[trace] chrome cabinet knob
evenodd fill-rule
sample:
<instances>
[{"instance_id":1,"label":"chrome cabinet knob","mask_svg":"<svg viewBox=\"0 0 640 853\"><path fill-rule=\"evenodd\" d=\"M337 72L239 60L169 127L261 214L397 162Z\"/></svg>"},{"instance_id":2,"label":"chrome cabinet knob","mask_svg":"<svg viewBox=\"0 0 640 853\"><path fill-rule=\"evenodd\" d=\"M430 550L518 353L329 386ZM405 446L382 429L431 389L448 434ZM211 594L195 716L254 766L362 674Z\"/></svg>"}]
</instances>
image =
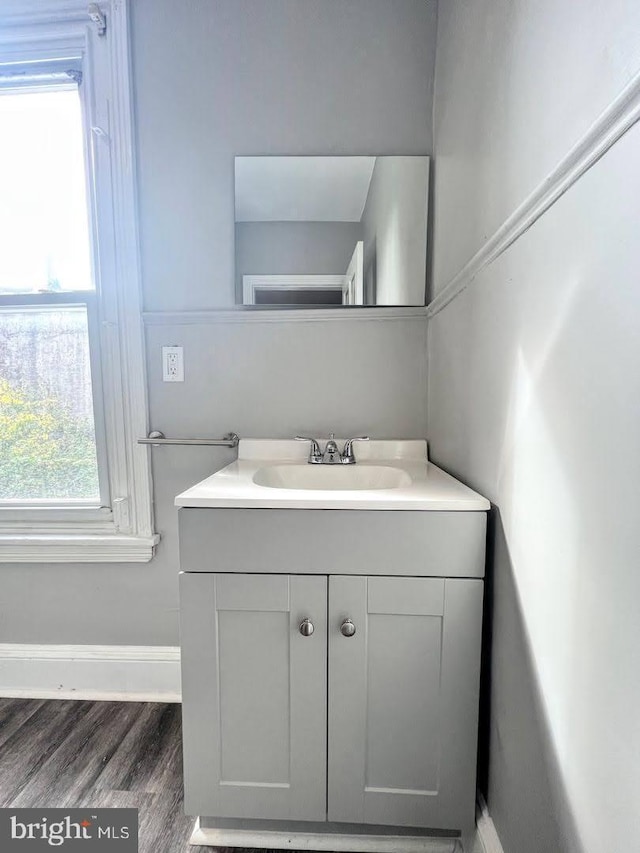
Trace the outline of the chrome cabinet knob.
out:
<instances>
[{"instance_id":1,"label":"chrome cabinet knob","mask_svg":"<svg viewBox=\"0 0 640 853\"><path fill-rule=\"evenodd\" d=\"M299 626L299 630L301 635L305 637L308 637L312 635L314 631L314 626L310 619L307 618L302 621Z\"/></svg>"},{"instance_id":2,"label":"chrome cabinet knob","mask_svg":"<svg viewBox=\"0 0 640 853\"><path fill-rule=\"evenodd\" d=\"M348 637L352 637L356 633L356 629L355 625L351 619L347 618L341 623L340 630L343 636Z\"/></svg>"}]
</instances>

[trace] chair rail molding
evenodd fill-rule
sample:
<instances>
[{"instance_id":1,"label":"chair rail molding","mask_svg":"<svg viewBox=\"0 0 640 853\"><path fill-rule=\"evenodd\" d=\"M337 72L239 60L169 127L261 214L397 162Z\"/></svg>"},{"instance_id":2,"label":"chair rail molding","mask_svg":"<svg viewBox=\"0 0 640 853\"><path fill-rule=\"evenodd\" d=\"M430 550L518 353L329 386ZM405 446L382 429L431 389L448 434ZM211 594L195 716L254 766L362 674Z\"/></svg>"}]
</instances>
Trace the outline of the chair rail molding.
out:
<instances>
[{"instance_id":1,"label":"chair rail molding","mask_svg":"<svg viewBox=\"0 0 640 853\"><path fill-rule=\"evenodd\" d=\"M373 322L403 320L425 320L427 315L427 306L408 306L404 307L390 306L388 307L362 307L318 309L249 309L241 307L236 308L166 311L147 311L143 313L143 320L146 326L162 326L239 323L243 324L268 323L313 322L355 322L368 321Z\"/></svg>"},{"instance_id":2,"label":"chair rail molding","mask_svg":"<svg viewBox=\"0 0 640 853\"><path fill-rule=\"evenodd\" d=\"M640 118L640 71L638 71L620 93L598 117L586 132L561 160L553 170L513 212L452 279L437 293L427 307L427 317L431 320L471 284L481 270L493 262L517 240L601 158Z\"/></svg>"}]
</instances>

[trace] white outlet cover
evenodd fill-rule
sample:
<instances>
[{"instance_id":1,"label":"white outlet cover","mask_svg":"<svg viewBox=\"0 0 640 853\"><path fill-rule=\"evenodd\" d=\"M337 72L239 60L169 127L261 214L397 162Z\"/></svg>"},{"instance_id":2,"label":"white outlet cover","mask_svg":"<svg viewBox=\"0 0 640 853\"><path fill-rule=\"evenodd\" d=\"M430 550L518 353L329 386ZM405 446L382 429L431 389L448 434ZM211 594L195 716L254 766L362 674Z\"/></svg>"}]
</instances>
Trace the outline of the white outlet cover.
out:
<instances>
[{"instance_id":1,"label":"white outlet cover","mask_svg":"<svg viewBox=\"0 0 640 853\"><path fill-rule=\"evenodd\" d=\"M162 360L163 382L184 382L184 368L183 347L179 346L162 346Z\"/></svg>"}]
</instances>

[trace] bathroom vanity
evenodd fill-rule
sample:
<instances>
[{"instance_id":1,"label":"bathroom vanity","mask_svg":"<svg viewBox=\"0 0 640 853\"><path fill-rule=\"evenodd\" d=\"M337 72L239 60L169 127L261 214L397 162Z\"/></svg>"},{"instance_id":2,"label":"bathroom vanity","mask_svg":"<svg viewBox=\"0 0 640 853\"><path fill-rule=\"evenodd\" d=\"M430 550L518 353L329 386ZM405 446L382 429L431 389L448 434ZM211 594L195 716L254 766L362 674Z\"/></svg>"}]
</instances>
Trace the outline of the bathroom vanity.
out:
<instances>
[{"instance_id":1,"label":"bathroom vanity","mask_svg":"<svg viewBox=\"0 0 640 853\"><path fill-rule=\"evenodd\" d=\"M178 496L182 572L180 577L185 789L186 812L200 817L191 842L200 844L331 850L398 850L398 834L404 850L454 850L453 835L469 836L474 823L479 675L487 501L430 463L424 441L373 441L357 446L358 464L346 466L307 465L308 448L292 441L242 440L237 461Z\"/></svg>"}]
</instances>

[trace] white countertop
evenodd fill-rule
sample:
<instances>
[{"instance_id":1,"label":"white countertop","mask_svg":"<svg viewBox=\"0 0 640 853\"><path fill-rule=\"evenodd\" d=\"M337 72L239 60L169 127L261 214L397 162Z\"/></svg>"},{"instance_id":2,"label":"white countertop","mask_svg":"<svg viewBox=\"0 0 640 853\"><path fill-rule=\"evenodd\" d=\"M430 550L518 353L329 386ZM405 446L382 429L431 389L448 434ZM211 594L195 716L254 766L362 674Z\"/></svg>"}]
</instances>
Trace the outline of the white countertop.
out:
<instances>
[{"instance_id":1,"label":"white countertop","mask_svg":"<svg viewBox=\"0 0 640 853\"><path fill-rule=\"evenodd\" d=\"M252 479L257 471L273 465L299 465L307 461L309 449L307 444L288 440L244 439L239 442L237 460L178 495L174 501L177 507L221 507L252 508L463 511L486 511L491 507L487 500L428 461L426 440L373 441L354 444L357 466L389 466L406 472L411 478L410 485L389 489L324 490L278 488L256 484ZM337 439L338 446L343 447L344 439Z\"/></svg>"}]
</instances>

